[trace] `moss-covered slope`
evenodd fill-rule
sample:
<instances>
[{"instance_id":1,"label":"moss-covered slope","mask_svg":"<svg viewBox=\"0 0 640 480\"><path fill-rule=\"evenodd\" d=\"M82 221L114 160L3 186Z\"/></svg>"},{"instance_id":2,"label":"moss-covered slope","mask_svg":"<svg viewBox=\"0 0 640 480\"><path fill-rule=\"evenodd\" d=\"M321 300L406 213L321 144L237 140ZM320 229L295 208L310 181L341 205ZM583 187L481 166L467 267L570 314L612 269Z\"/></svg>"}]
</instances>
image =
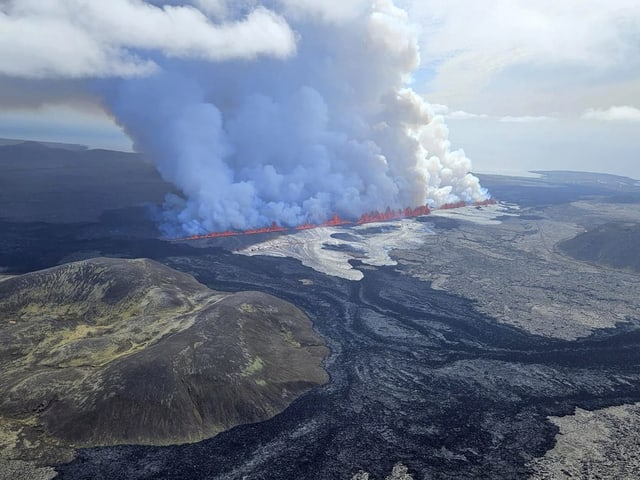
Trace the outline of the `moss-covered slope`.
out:
<instances>
[{"instance_id":1,"label":"moss-covered slope","mask_svg":"<svg viewBox=\"0 0 640 480\"><path fill-rule=\"evenodd\" d=\"M0 433L12 440L5 446L14 458L41 459L44 464L61 457L56 448L130 443L145 444L170 444L199 441L239 424L265 420L281 411L300 394L329 380L321 364L328 351L322 339L313 331L311 322L296 306L260 292L223 293L210 290L191 277L150 260L93 259L11 278L0 283L0 412Z\"/></svg>"}]
</instances>

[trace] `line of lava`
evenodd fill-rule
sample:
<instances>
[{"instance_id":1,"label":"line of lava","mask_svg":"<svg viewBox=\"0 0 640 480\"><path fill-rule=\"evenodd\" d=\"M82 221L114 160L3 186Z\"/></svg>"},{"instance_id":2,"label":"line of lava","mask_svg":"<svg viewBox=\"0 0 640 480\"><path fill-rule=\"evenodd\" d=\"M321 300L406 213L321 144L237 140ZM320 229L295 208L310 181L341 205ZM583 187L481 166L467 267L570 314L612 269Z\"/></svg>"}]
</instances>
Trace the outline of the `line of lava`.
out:
<instances>
[{"instance_id":1,"label":"line of lava","mask_svg":"<svg viewBox=\"0 0 640 480\"><path fill-rule=\"evenodd\" d=\"M190 236L178 240L194 240L218 238L245 235L252 235L266 233L291 232L299 231L322 227L331 227L351 225L359 225L425 216L431 214L431 210L427 205L414 208L407 207L406 209L393 210L388 208L383 212L375 211L363 214L356 222L345 220L334 214L331 219L321 224L314 224L308 223L291 228L283 227L274 222L268 227L246 230L242 231L230 230ZM453 203L445 204L438 208L443 210L456 209L469 205L463 201ZM483 201L472 203L471 206L483 206L496 204L496 200L488 199Z\"/></svg>"}]
</instances>

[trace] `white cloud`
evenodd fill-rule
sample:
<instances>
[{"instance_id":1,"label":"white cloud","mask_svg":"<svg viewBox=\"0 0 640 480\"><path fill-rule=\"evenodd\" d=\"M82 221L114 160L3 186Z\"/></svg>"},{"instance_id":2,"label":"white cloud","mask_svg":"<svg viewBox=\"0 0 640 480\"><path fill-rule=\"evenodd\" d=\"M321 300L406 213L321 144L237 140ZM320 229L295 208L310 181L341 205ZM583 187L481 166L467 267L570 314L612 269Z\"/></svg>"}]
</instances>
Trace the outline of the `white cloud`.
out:
<instances>
[{"instance_id":1,"label":"white cloud","mask_svg":"<svg viewBox=\"0 0 640 480\"><path fill-rule=\"evenodd\" d=\"M255 8L245 19L214 25L203 12L192 6L158 6L139 0L111 0L107 2L75 0L8 0L0 11L0 73L8 76L34 78L57 77L79 78L97 76L125 76L144 75L153 72L156 66L152 60L142 57L147 52L157 52L170 57L203 59L213 61L237 58L252 58L262 54L285 58L295 52L295 36L284 18L262 7ZM213 2L206 2L213 8Z\"/></svg>"},{"instance_id":2,"label":"white cloud","mask_svg":"<svg viewBox=\"0 0 640 480\"><path fill-rule=\"evenodd\" d=\"M227 12L227 8L226 4L224 0L194 0L194 4L201 10L209 15L214 17L219 18L223 17Z\"/></svg>"},{"instance_id":3,"label":"white cloud","mask_svg":"<svg viewBox=\"0 0 640 480\"><path fill-rule=\"evenodd\" d=\"M558 119L548 116L505 116L500 118L500 122L513 123L533 123L554 121Z\"/></svg>"},{"instance_id":4,"label":"white cloud","mask_svg":"<svg viewBox=\"0 0 640 480\"><path fill-rule=\"evenodd\" d=\"M516 114L523 111L538 115L548 111L560 111L565 114L575 113L597 103L618 104L622 89L629 95L640 95L640 56L637 51L640 44L640 2L632 0L494 0L487 2L472 0L403 0L411 11L413 21L421 27L421 46L423 62L436 70L423 88L433 101L465 110L483 111L496 116L501 110Z\"/></svg>"},{"instance_id":5,"label":"white cloud","mask_svg":"<svg viewBox=\"0 0 640 480\"><path fill-rule=\"evenodd\" d=\"M542 115L538 116L528 115L514 116L510 115L502 116L493 116L485 114L479 114L460 110L444 114L448 120L466 120L483 119L507 123L531 123L552 122L558 120L558 118L553 116L548 116Z\"/></svg>"},{"instance_id":6,"label":"white cloud","mask_svg":"<svg viewBox=\"0 0 640 480\"><path fill-rule=\"evenodd\" d=\"M489 118L489 116L485 114L478 114L460 110L455 111L451 111L447 105L434 103L429 105L431 112L435 115L443 115L446 119L461 120Z\"/></svg>"},{"instance_id":7,"label":"white cloud","mask_svg":"<svg viewBox=\"0 0 640 480\"><path fill-rule=\"evenodd\" d=\"M586 110L582 116L582 118L587 120L610 121L640 122L640 109L630 106L613 106L607 109L597 109L591 108Z\"/></svg>"},{"instance_id":8,"label":"white cloud","mask_svg":"<svg viewBox=\"0 0 640 480\"><path fill-rule=\"evenodd\" d=\"M460 110L449 112L448 107L441 105L437 105L441 113L449 120L466 120L483 119L508 123L532 123L556 121L557 117L547 116L533 116L529 115L517 116L491 116L483 113L481 114L468 112L466 111Z\"/></svg>"},{"instance_id":9,"label":"white cloud","mask_svg":"<svg viewBox=\"0 0 640 480\"><path fill-rule=\"evenodd\" d=\"M448 106L440 104L434 103L430 103L430 107L434 115L445 115L449 113L449 109Z\"/></svg>"},{"instance_id":10,"label":"white cloud","mask_svg":"<svg viewBox=\"0 0 640 480\"><path fill-rule=\"evenodd\" d=\"M333 22L337 22L354 19L363 13L371 10L371 0L278 0L286 9L290 14L319 16L327 21ZM382 1L378 0L379 4Z\"/></svg>"},{"instance_id":11,"label":"white cloud","mask_svg":"<svg viewBox=\"0 0 640 480\"><path fill-rule=\"evenodd\" d=\"M460 120L475 119L488 118L488 115L484 114L477 114L459 110L450 113L445 116L449 119Z\"/></svg>"}]
</instances>

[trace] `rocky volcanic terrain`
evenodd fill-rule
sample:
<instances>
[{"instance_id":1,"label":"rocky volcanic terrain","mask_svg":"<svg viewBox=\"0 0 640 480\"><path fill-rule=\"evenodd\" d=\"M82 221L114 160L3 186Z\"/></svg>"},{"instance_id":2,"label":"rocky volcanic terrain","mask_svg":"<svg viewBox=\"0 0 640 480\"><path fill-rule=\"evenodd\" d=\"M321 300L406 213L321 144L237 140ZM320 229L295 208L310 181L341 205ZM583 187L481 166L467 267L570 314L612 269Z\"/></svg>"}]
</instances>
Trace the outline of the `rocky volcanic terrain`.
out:
<instances>
[{"instance_id":1,"label":"rocky volcanic terrain","mask_svg":"<svg viewBox=\"0 0 640 480\"><path fill-rule=\"evenodd\" d=\"M78 217L56 221L50 204L37 216L38 196L27 191L19 202L31 215L23 221L8 211L0 221L0 276L0 290L4 293L2 334L1 473L8 480L31 464L28 478L95 479L349 479L365 470L375 480L403 468L416 479L636 478L639 461L640 344L637 227L640 223L640 183L629 178L562 172L534 178L482 177L482 182L502 203L493 207L462 209L404 222L305 233L301 236L257 236L188 243L161 240L145 208L135 204L98 214L76 201ZM271 414L213 435L228 424L208 420L233 387L233 398L250 401L260 392L304 392L287 407L268 393L258 405L271 405ZM71 288L54 291L52 303L42 286L58 278L78 278L65 270L95 263L97 270L77 285L82 295L75 297ZM306 355L312 364L283 379L281 370L301 366L285 352ZM325 349L303 315L307 315L331 351L323 364L331 378L328 384L319 363ZM307 326L304 335L272 312L273 307ZM98 257L151 258L158 262L101 259L55 267L71 261ZM231 373L221 380L207 364L220 360ZM109 281L102 281L105 262L115 262L117 274ZM55 272L52 278L24 287L26 280ZM271 360L259 340L278 349ZM123 293L118 278L136 287ZM258 406L242 401L244 415ZM245 318L260 330L247 332ZM111 195L128 186L115 182ZM76 422L92 426L83 435ZM145 425L145 414L157 421ZM19 275L51 267L43 273Z\"/></svg>"},{"instance_id":2,"label":"rocky volcanic terrain","mask_svg":"<svg viewBox=\"0 0 640 480\"><path fill-rule=\"evenodd\" d=\"M0 469L12 465L17 478L32 478L25 461L39 466L72 460L75 447L124 444L175 444L200 441L239 424L256 422L275 416L306 390L327 382L328 377L320 364L328 351L305 315L295 307L267 294L256 292L226 293L212 291L190 276L149 260L132 260L97 258L14 277L0 282L0 406Z\"/></svg>"}]
</instances>

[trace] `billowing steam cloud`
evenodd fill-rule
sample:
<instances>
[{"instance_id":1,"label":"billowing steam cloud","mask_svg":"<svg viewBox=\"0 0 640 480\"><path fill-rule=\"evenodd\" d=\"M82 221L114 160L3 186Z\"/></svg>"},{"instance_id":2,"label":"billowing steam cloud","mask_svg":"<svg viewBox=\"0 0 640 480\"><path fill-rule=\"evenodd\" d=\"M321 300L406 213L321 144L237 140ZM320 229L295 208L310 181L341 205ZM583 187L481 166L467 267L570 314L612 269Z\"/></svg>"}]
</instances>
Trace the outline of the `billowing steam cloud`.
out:
<instances>
[{"instance_id":1,"label":"billowing steam cloud","mask_svg":"<svg viewBox=\"0 0 640 480\"><path fill-rule=\"evenodd\" d=\"M167 12L185 28L192 20L203 42L193 42L183 30L175 45L160 34L147 37L124 31L112 53L127 66L125 53L147 51L145 61L134 65L153 69L153 73L143 72L137 77L101 79L95 87L109 109L134 140L137 147L156 163L160 172L184 194L166 199L165 224L176 232L189 234L264 226L276 222L282 225L323 222L334 213L353 219L367 211L460 201L479 201L486 196L462 151L450 152L447 129L441 117L434 116L428 104L409 87L412 72L419 66L419 51L407 14L390 0L347 0L333 1L297 0L245 1L242 8L223 0L194 0L192 5L160 7L133 0L116 0L120 4L153 9L155 22L164 29Z\"/></svg>"}]
</instances>

